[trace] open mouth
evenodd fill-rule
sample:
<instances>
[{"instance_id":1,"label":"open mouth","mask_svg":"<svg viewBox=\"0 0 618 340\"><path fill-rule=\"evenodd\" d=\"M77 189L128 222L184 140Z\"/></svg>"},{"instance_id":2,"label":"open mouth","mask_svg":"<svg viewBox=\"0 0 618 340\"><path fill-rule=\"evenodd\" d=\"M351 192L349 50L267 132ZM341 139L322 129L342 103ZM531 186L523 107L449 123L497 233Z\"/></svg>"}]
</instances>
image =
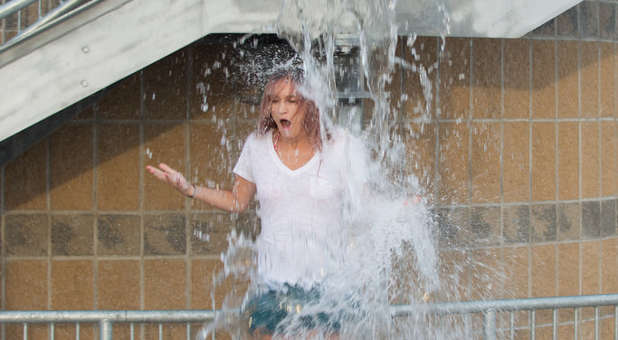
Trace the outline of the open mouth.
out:
<instances>
[{"instance_id":1,"label":"open mouth","mask_svg":"<svg viewBox=\"0 0 618 340\"><path fill-rule=\"evenodd\" d=\"M282 119L279 121L282 127L285 128L289 128L291 124L291 121L286 119Z\"/></svg>"}]
</instances>

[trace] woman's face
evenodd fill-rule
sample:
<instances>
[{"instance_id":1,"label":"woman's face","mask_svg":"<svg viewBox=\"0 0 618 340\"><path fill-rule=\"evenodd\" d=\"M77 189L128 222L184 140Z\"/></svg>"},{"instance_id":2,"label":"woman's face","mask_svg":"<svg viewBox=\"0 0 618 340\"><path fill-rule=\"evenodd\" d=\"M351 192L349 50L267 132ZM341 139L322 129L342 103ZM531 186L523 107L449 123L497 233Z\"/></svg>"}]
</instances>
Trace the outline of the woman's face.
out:
<instances>
[{"instance_id":1,"label":"woman's face","mask_svg":"<svg viewBox=\"0 0 618 340\"><path fill-rule=\"evenodd\" d=\"M303 124L305 113L301 106L301 98L297 93L293 82L287 79L283 79L278 81L274 84L271 96L271 105L270 109L272 117L275 122L282 137L289 138L296 138L305 135Z\"/></svg>"}]
</instances>

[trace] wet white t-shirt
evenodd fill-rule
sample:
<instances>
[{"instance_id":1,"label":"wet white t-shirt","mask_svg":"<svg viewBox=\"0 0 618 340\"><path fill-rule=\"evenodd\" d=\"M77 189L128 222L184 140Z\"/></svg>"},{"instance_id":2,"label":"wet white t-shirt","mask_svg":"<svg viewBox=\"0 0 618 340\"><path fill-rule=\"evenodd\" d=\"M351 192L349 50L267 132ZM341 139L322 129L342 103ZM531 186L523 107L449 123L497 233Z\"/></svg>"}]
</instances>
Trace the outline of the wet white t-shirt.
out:
<instances>
[{"instance_id":1,"label":"wet white t-shirt","mask_svg":"<svg viewBox=\"0 0 618 340\"><path fill-rule=\"evenodd\" d=\"M344 197L358 197L357 189L366 181L365 153L361 141L342 129L336 129L332 134L331 139L324 143L322 152L317 152L305 165L293 171L282 163L275 151L272 141L272 131L262 136L251 134L247 139L233 172L256 185L259 204L258 215L261 219L262 229L256 243L258 252L258 273L262 282L269 284L298 284L309 287L321 281L330 273L334 273L343 262L345 245L342 228L343 206L346 201Z\"/></svg>"}]
</instances>

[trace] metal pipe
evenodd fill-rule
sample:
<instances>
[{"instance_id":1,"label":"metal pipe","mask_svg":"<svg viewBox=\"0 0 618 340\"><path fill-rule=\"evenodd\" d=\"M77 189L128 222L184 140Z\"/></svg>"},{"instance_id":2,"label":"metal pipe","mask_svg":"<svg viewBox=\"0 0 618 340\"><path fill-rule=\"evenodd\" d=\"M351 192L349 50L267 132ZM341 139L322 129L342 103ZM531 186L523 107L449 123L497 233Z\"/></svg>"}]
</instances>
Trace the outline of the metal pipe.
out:
<instances>
[{"instance_id":1,"label":"metal pipe","mask_svg":"<svg viewBox=\"0 0 618 340\"><path fill-rule=\"evenodd\" d=\"M33 24L29 26L24 30L0 47L0 52L5 50L17 43L35 34L44 28L53 21L57 19L65 13L77 6L85 0L66 0L58 6L51 11L47 13L44 17L38 20Z\"/></svg>"},{"instance_id":2,"label":"metal pipe","mask_svg":"<svg viewBox=\"0 0 618 340\"><path fill-rule=\"evenodd\" d=\"M492 309L491 309L484 313L483 319L484 323L484 334L485 340L495 340L496 338L496 311Z\"/></svg>"},{"instance_id":3,"label":"metal pipe","mask_svg":"<svg viewBox=\"0 0 618 340\"><path fill-rule=\"evenodd\" d=\"M112 332L113 328L111 321L106 319L104 319L99 322L99 329L100 333L99 340L112 340Z\"/></svg>"},{"instance_id":4,"label":"metal pipe","mask_svg":"<svg viewBox=\"0 0 618 340\"><path fill-rule=\"evenodd\" d=\"M558 336L558 309L553 309L552 314L552 338L553 340L557 340Z\"/></svg>"},{"instance_id":5,"label":"metal pipe","mask_svg":"<svg viewBox=\"0 0 618 340\"><path fill-rule=\"evenodd\" d=\"M594 310L594 338L595 340L599 340L599 318L600 314L599 307L595 307Z\"/></svg>"},{"instance_id":6,"label":"metal pipe","mask_svg":"<svg viewBox=\"0 0 618 340\"><path fill-rule=\"evenodd\" d=\"M591 295L537 298L513 299L492 300L482 301L448 302L431 304L399 305L391 306L391 313L395 316L402 316L419 313L436 314L450 314L479 313L491 309L499 311L513 311L543 309L564 308L570 308L613 305L618 305L618 294L602 294L598 295Z\"/></svg>"},{"instance_id":7,"label":"metal pipe","mask_svg":"<svg viewBox=\"0 0 618 340\"><path fill-rule=\"evenodd\" d=\"M614 310L614 340L618 340L618 306L616 306Z\"/></svg>"},{"instance_id":8,"label":"metal pipe","mask_svg":"<svg viewBox=\"0 0 618 340\"><path fill-rule=\"evenodd\" d=\"M12 0L0 6L0 19L8 16L33 3L38 0Z\"/></svg>"},{"instance_id":9,"label":"metal pipe","mask_svg":"<svg viewBox=\"0 0 618 340\"><path fill-rule=\"evenodd\" d=\"M536 309L535 311L534 309L530 311L530 340L535 340L535 336L536 320Z\"/></svg>"},{"instance_id":10,"label":"metal pipe","mask_svg":"<svg viewBox=\"0 0 618 340\"><path fill-rule=\"evenodd\" d=\"M575 308L574 313L574 339L579 339L579 309L577 308Z\"/></svg>"}]
</instances>

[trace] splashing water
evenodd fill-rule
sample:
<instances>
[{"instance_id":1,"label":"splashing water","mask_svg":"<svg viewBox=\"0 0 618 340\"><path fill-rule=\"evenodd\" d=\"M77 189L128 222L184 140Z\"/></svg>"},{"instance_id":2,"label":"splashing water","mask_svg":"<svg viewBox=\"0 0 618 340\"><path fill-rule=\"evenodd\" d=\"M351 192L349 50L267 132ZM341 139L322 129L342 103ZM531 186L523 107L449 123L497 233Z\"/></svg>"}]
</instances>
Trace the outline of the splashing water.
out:
<instances>
[{"instance_id":1,"label":"splashing water","mask_svg":"<svg viewBox=\"0 0 618 340\"><path fill-rule=\"evenodd\" d=\"M418 76L425 99L425 107L418 107L421 123L428 122L432 99L431 73L436 72L436 61L429 64L420 64L419 50L411 49L411 58L404 60L397 56L399 26L394 24L396 1L388 0L333 1L329 0L284 0L282 6L277 27L278 35L288 40L300 57L302 63L283 52L284 57L277 59L268 54L261 60L254 58L251 64L240 65L241 73L246 74L246 82L255 85L268 76L268 70L299 64L304 68L305 79L300 91L318 105L322 126L332 129L337 123L352 131L358 131L371 157L368 169L370 181L366 187L350 190L357 193L347 198L341 239L345 245L338 257L342 262L341 271L327 277L320 287L320 299L288 315L283 328L277 330L275 337L288 338L320 338L328 336L326 330L311 330L309 334L303 328L303 317L325 311L341 318L340 338L359 339L389 338L402 339L456 339L468 334L469 325L463 325L447 318L438 320L422 314L393 318L389 307L394 304L421 304L430 295L439 293L450 298L458 293L439 278L439 260L436 247L436 223L425 199L415 200L416 195L427 196L416 177L408 171L413 167L407 154L406 141L416 135L407 126L397 104L408 99L404 93L397 99L390 89L396 68L407 70ZM221 257L225 269L214 280L217 285L229 277L251 282L249 292L257 286L256 262L257 256L255 243L249 236L232 232L228 237L229 247ZM234 337L243 338L247 322L240 310L247 297L240 289L226 296L222 311L214 322L203 329L197 338L204 339L218 328L227 329ZM369 117L362 117L366 111L353 96L371 100L372 111ZM442 5L436 4L443 15L444 35L448 34L449 18ZM416 36L409 36L407 42L408 48L414 45ZM439 52L444 50L445 40L442 36ZM205 101L205 91L199 90Z\"/></svg>"}]
</instances>

